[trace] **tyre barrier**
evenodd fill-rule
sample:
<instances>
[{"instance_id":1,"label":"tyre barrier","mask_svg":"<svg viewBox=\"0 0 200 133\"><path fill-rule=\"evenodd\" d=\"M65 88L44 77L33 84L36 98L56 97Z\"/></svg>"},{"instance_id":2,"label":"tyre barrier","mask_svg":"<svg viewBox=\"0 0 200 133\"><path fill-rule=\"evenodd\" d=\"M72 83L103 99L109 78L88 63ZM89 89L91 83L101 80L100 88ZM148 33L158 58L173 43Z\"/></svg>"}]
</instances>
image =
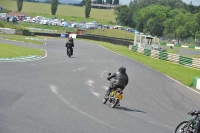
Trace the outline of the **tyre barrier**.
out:
<instances>
[{"instance_id":1,"label":"tyre barrier","mask_svg":"<svg viewBox=\"0 0 200 133\"><path fill-rule=\"evenodd\" d=\"M193 80L193 87L197 88L196 89L200 90L200 78L198 77L194 77Z\"/></svg>"},{"instance_id":2,"label":"tyre barrier","mask_svg":"<svg viewBox=\"0 0 200 133\"><path fill-rule=\"evenodd\" d=\"M146 56L150 56L150 57L158 59L167 61L178 64L188 67L194 68L196 69L200 69L200 59L187 57L178 55L165 52L161 52L156 50L152 50L143 48L142 47L132 46L132 51L135 52L142 54Z\"/></svg>"}]
</instances>

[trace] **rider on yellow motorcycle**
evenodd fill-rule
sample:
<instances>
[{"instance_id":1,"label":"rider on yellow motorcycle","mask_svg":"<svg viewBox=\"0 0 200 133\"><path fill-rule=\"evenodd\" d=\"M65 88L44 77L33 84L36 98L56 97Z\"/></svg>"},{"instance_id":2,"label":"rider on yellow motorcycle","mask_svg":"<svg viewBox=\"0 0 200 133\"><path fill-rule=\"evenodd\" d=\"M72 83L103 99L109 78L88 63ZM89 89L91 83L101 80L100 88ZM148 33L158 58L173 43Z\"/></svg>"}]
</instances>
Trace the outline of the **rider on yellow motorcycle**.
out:
<instances>
[{"instance_id":1,"label":"rider on yellow motorcycle","mask_svg":"<svg viewBox=\"0 0 200 133\"><path fill-rule=\"evenodd\" d=\"M107 77L108 80L112 80L110 79L114 78L114 80L113 84L110 85L108 90L106 94L108 97L110 94L111 90L116 90L117 88L121 88L123 91L124 89L128 83L128 79L129 80L127 73L126 75L126 68L123 66L121 66L118 71L118 72L112 74L111 76Z\"/></svg>"}]
</instances>

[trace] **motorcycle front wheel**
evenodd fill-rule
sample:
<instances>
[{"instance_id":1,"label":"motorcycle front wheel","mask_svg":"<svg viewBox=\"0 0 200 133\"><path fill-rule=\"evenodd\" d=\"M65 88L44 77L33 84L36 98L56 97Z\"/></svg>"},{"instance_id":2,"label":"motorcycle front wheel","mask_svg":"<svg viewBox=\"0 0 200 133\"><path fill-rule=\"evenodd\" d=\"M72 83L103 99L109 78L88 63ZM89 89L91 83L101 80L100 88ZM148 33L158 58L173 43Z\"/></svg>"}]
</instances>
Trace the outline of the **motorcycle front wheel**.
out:
<instances>
[{"instance_id":1,"label":"motorcycle front wheel","mask_svg":"<svg viewBox=\"0 0 200 133\"><path fill-rule=\"evenodd\" d=\"M103 104L107 104L105 103L107 102L109 98L105 96L104 96L103 100Z\"/></svg>"},{"instance_id":2,"label":"motorcycle front wheel","mask_svg":"<svg viewBox=\"0 0 200 133\"><path fill-rule=\"evenodd\" d=\"M184 121L180 123L176 128L174 133L191 133L189 132L188 131L188 125L187 127L188 121Z\"/></svg>"},{"instance_id":3,"label":"motorcycle front wheel","mask_svg":"<svg viewBox=\"0 0 200 133\"><path fill-rule=\"evenodd\" d=\"M111 104L112 109L113 108L119 103L119 99L116 99L114 98Z\"/></svg>"}]
</instances>

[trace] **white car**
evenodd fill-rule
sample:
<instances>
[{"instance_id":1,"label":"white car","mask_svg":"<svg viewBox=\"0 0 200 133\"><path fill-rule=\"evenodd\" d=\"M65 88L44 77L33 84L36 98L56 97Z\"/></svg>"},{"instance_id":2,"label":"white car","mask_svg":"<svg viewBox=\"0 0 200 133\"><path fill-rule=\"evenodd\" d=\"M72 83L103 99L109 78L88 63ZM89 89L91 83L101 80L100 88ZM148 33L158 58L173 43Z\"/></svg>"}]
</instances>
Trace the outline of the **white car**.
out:
<instances>
[{"instance_id":1,"label":"white car","mask_svg":"<svg viewBox=\"0 0 200 133\"><path fill-rule=\"evenodd\" d=\"M115 28L113 29L118 29L122 27L118 25L117 25L113 27Z\"/></svg>"},{"instance_id":2,"label":"white car","mask_svg":"<svg viewBox=\"0 0 200 133\"><path fill-rule=\"evenodd\" d=\"M36 22L36 18L32 18L31 22L34 23Z\"/></svg>"},{"instance_id":3,"label":"white car","mask_svg":"<svg viewBox=\"0 0 200 133\"><path fill-rule=\"evenodd\" d=\"M32 21L31 17L27 17L22 21L27 22L31 22Z\"/></svg>"}]
</instances>

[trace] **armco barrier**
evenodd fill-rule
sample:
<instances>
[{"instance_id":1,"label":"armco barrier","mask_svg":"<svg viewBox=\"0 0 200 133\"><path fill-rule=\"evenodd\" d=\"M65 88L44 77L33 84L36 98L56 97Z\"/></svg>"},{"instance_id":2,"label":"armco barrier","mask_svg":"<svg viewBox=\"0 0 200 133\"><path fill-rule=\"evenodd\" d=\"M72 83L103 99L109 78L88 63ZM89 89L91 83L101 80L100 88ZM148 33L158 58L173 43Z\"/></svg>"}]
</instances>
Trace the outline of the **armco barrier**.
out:
<instances>
[{"instance_id":1,"label":"armco barrier","mask_svg":"<svg viewBox=\"0 0 200 133\"><path fill-rule=\"evenodd\" d=\"M163 52L162 52L155 50L145 49L141 47L133 46L132 47L132 51L135 52L148 56L150 56L157 59L169 61L177 64L183 65L188 67L197 68L195 69L200 69L200 59L195 58L191 58L183 56L181 56L174 54Z\"/></svg>"},{"instance_id":2,"label":"armco barrier","mask_svg":"<svg viewBox=\"0 0 200 133\"><path fill-rule=\"evenodd\" d=\"M16 30L15 29L7 28L0 28L0 34L15 34L16 32Z\"/></svg>"},{"instance_id":3,"label":"armco barrier","mask_svg":"<svg viewBox=\"0 0 200 133\"><path fill-rule=\"evenodd\" d=\"M121 38L121 39L110 37L101 36L97 35L89 35L85 34L87 35L77 35L77 38L90 39L90 40L101 41L107 42L115 44L127 46L127 47L131 44L133 44L133 42L126 40Z\"/></svg>"},{"instance_id":4,"label":"armco barrier","mask_svg":"<svg viewBox=\"0 0 200 133\"><path fill-rule=\"evenodd\" d=\"M34 35L43 36L56 37L60 37L62 33L48 33L38 32L34 32L33 31ZM70 35L68 33L64 33L66 34L66 38L67 37Z\"/></svg>"},{"instance_id":5,"label":"armco barrier","mask_svg":"<svg viewBox=\"0 0 200 133\"><path fill-rule=\"evenodd\" d=\"M134 40L129 39L117 38L104 36L96 35L89 34L83 35L78 34L76 37L77 38L88 39L98 41L102 41L111 43L121 45L127 46L132 45ZM46 33L38 32L34 32L33 31L34 35L45 36L55 37L59 37L62 35L58 33ZM67 32L66 37L69 37L69 35Z\"/></svg>"}]
</instances>

